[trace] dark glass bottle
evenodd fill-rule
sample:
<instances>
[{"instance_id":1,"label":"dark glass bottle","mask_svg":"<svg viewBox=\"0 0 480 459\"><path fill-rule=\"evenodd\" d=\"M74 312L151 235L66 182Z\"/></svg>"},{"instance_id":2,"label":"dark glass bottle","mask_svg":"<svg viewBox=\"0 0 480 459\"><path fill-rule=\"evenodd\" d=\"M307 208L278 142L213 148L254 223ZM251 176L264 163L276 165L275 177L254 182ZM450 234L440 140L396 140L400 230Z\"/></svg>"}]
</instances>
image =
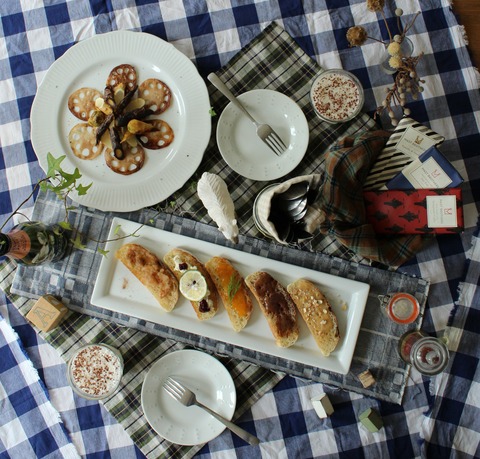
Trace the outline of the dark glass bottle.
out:
<instances>
[{"instance_id":1,"label":"dark glass bottle","mask_svg":"<svg viewBox=\"0 0 480 459\"><path fill-rule=\"evenodd\" d=\"M9 233L0 233L0 256L7 256L15 260L19 263L29 265L36 265L49 262L55 262L61 259L65 254L68 244L68 239L67 232L58 225L48 225L38 222L23 222L13 227Z\"/></svg>"}]
</instances>

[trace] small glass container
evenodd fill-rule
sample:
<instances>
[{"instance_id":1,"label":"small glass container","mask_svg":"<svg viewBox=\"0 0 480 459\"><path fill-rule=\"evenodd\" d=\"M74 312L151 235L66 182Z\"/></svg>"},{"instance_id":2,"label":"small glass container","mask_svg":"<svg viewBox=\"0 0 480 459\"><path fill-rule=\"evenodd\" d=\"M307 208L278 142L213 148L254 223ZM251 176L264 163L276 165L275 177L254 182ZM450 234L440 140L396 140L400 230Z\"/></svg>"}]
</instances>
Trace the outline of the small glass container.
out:
<instances>
[{"instance_id":1,"label":"small glass container","mask_svg":"<svg viewBox=\"0 0 480 459\"><path fill-rule=\"evenodd\" d=\"M443 371L448 363L449 357L449 352L445 343L440 339L430 336L419 330L406 332L400 339L399 344L399 352L402 359L407 363L411 364L422 374L428 376L433 376Z\"/></svg>"},{"instance_id":2,"label":"small glass container","mask_svg":"<svg viewBox=\"0 0 480 459\"><path fill-rule=\"evenodd\" d=\"M400 292L398 293L390 293L386 295L379 295L378 297L381 303L382 310L384 311L391 320L399 324L409 324L415 321L419 314L420 308L418 301L415 297L407 293Z\"/></svg>"},{"instance_id":3,"label":"small glass container","mask_svg":"<svg viewBox=\"0 0 480 459\"><path fill-rule=\"evenodd\" d=\"M310 100L315 112L320 119L329 123L341 123L349 121L356 117L360 112L364 103L364 93L362 85L356 76L351 73L341 69L333 69L321 72L313 81L310 91Z\"/></svg>"},{"instance_id":4,"label":"small glass container","mask_svg":"<svg viewBox=\"0 0 480 459\"><path fill-rule=\"evenodd\" d=\"M67 378L73 390L79 395L87 399L94 400L98 400L103 399L111 395L117 390L120 383L124 368L123 358L120 351L111 346L102 343L100 344L90 344L82 347L76 351L69 361L67 367Z\"/></svg>"},{"instance_id":5,"label":"small glass container","mask_svg":"<svg viewBox=\"0 0 480 459\"><path fill-rule=\"evenodd\" d=\"M412 41L407 37L405 37L400 45L401 53L402 57L409 57L413 54L414 46ZM386 55L385 60L381 63L381 67L383 71L387 74L391 75L399 71L398 70L390 66L389 62L391 57L386 49L385 51ZM386 46L388 47L390 43Z\"/></svg>"}]
</instances>

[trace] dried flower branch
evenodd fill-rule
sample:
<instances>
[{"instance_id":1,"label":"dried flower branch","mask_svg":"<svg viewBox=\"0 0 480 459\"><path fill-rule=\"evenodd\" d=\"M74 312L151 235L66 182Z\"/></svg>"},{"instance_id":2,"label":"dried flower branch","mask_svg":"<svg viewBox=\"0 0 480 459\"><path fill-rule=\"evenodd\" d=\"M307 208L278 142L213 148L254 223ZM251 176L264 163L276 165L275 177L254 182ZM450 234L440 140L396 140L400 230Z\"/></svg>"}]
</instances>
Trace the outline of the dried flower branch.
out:
<instances>
[{"instance_id":1,"label":"dried flower branch","mask_svg":"<svg viewBox=\"0 0 480 459\"><path fill-rule=\"evenodd\" d=\"M388 112L392 125L397 125L398 121L391 107L400 106L404 115L410 114L410 110L405 108L406 100L406 95L410 93L413 99L417 99L419 94L424 90L422 84L426 81L419 79L416 69L417 64L423 54L413 57L410 54L406 55L402 47L407 33L412 27L420 12L417 12L406 26L402 27L400 19L404 11L400 8L396 8L395 13L397 20L398 34L393 35L388 24L384 11L385 0L366 0L366 6L369 11L381 13L389 36L389 42L388 42L369 36L367 30L361 26L355 26L348 29L346 35L347 40L350 46L361 46L369 39L382 43L386 48L388 59L388 67L392 70L388 73L396 73L394 84L391 88L387 88L387 94L380 107L376 109L375 116L379 114L384 110Z\"/></svg>"},{"instance_id":2,"label":"dried flower branch","mask_svg":"<svg viewBox=\"0 0 480 459\"><path fill-rule=\"evenodd\" d=\"M416 66L422 54L418 55L420 56L403 58L396 74L393 86L386 89L386 96L381 106L376 109L375 113L375 117L386 109L393 125L394 126L398 125L398 121L394 112L392 106L400 106L404 115L409 116L411 112L410 108L405 107L406 103L407 94L411 95L412 99L417 100L420 93L424 91L422 84L426 82L419 77L416 71Z\"/></svg>"}]
</instances>

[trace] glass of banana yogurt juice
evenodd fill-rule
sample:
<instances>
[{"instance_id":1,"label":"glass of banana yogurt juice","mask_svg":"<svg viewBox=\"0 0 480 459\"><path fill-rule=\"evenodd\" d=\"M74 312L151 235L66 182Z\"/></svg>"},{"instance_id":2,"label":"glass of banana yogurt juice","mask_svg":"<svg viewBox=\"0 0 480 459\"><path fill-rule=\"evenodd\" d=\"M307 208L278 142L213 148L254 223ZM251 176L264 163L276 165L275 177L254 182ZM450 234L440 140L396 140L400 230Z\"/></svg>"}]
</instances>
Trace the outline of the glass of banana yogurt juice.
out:
<instances>
[{"instance_id":1,"label":"glass of banana yogurt juice","mask_svg":"<svg viewBox=\"0 0 480 459\"><path fill-rule=\"evenodd\" d=\"M120 383L124 368L123 357L119 351L111 346L103 344L90 344L82 347L76 351L67 364L67 378L73 390L82 397L93 400L99 400L107 397L113 394L117 389Z\"/></svg>"},{"instance_id":2,"label":"glass of banana yogurt juice","mask_svg":"<svg viewBox=\"0 0 480 459\"><path fill-rule=\"evenodd\" d=\"M357 77L351 73L340 69L333 69L321 72L313 81L310 92L310 99L313 107L318 117L324 121L331 123L340 123L349 121L359 114L364 104L364 94L362 86Z\"/></svg>"}]
</instances>

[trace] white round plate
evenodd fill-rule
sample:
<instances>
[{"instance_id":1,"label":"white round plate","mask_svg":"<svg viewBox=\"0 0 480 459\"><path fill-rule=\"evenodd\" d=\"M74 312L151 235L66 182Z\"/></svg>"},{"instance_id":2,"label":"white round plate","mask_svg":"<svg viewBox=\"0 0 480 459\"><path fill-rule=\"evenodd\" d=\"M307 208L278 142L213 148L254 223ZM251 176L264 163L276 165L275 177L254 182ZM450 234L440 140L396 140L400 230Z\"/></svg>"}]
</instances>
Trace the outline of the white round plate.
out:
<instances>
[{"instance_id":1,"label":"white round plate","mask_svg":"<svg viewBox=\"0 0 480 459\"><path fill-rule=\"evenodd\" d=\"M281 156L277 156L257 135L255 125L237 108L230 102L220 116L217 128L216 138L219 149L224 159L231 168L239 174L247 178L260 181L275 180L292 171L301 161L306 151L309 140L309 130L307 121L303 112L295 102L284 94L271 90L258 89L241 94L238 98L249 112L258 122L268 124L276 131L288 148Z\"/></svg>"},{"instance_id":2,"label":"white round plate","mask_svg":"<svg viewBox=\"0 0 480 459\"><path fill-rule=\"evenodd\" d=\"M77 167L82 175L82 185L93 183L85 196L70 195L76 202L105 211L129 211L155 204L167 198L187 181L199 166L210 137L211 127L210 103L206 86L192 62L172 45L153 35L147 33L127 31L116 31L94 36L74 45L60 58L52 64L39 87L33 103L31 115L31 140L40 164L44 171L48 170L47 156L49 152L56 158L67 155L60 167L70 173ZM69 94L82 87L91 87L103 92L107 78L112 68L120 64L131 64L136 68L139 84L148 78L158 78L169 86L173 94L172 105L160 116L155 116L168 122L174 130L175 139L168 147L158 150L146 150L146 160L141 170L128 176L115 173L107 166L102 155L92 160L82 160L72 154L68 140L68 134L73 126L81 121L69 112L67 105Z\"/></svg>"},{"instance_id":3,"label":"white round plate","mask_svg":"<svg viewBox=\"0 0 480 459\"><path fill-rule=\"evenodd\" d=\"M168 354L157 361L151 368L146 376L142 387L141 402L147 420L154 430L165 439L171 442L182 445L195 445L207 442L219 435L226 427L202 409L196 406L186 407L172 398L163 388L164 381L170 376L177 380L196 393L198 400L224 417L231 420L236 406L236 390L231 376L225 367L216 359L208 354L194 350L182 350Z\"/></svg>"}]
</instances>

